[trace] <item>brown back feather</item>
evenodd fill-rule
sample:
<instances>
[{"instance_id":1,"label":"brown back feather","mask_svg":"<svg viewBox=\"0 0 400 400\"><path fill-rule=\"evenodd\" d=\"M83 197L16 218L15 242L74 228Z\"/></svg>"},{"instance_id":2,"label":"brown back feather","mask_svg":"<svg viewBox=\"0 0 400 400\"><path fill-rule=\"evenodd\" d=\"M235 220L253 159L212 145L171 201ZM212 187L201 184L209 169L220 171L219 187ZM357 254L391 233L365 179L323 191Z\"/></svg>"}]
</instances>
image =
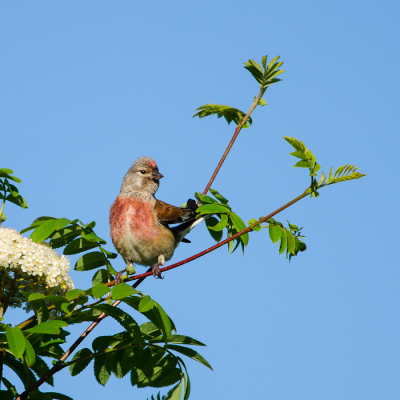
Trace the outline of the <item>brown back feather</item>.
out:
<instances>
[{"instance_id":1,"label":"brown back feather","mask_svg":"<svg viewBox=\"0 0 400 400\"><path fill-rule=\"evenodd\" d=\"M197 213L188 208L182 208L171 205L160 200L156 200L156 211L159 222L165 225L181 223L195 218Z\"/></svg>"}]
</instances>

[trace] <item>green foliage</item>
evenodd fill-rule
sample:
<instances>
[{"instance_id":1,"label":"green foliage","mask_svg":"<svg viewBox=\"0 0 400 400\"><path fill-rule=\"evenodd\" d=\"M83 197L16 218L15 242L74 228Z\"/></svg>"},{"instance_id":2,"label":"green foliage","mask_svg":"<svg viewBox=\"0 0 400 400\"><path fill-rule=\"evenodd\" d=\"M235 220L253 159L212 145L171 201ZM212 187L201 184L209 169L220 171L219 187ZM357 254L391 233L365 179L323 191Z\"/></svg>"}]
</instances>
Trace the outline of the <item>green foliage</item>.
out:
<instances>
[{"instance_id":1,"label":"green foliage","mask_svg":"<svg viewBox=\"0 0 400 400\"><path fill-rule=\"evenodd\" d=\"M115 275L117 273L113 267L110 260L115 259L117 254L109 251L104 248L106 241L98 236L93 229L96 224L93 220L90 224L83 224L79 219L71 220L64 218L58 218L44 216L38 218L28 227L20 231L23 233L33 230L30 236L32 240L39 243L45 241L53 248L60 248L64 246L63 255L72 255L85 252L95 249L99 251L92 251L81 256L75 264L75 270L80 271L86 271L99 268L106 265L108 272L107 279L111 281L111 274Z\"/></svg>"},{"instance_id":2,"label":"green foliage","mask_svg":"<svg viewBox=\"0 0 400 400\"><path fill-rule=\"evenodd\" d=\"M292 257L298 255L298 253L306 250L306 246L304 242L299 238L305 238L301 234L301 228L299 228L295 225L288 222L288 226L286 229L281 222L276 221L272 218L269 218L266 222L269 224L265 225L261 225L256 219L252 219L248 221L250 228L255 231L261 231L262 228L268 228L269 232L269 236L272 242L275 243L280 242L279 247L279 254L286 252L286 257L290 261ZM259 220L263 219L263 217L260 217Z\"/></svg>"},{"instance_id":3,"label":"green foliage","mask_svg":"<svg viewBox=\"0 0 400 400\"><path fill-rule=\"evenodd\" d=\"M278 69L283 65L283 62L278 62L280 56L276 56L267 66L267 56L262 57L262 67L255 61L251 59L245 63L245 67L252 75L257 81L260 85L261 89L264 91L271 85L281 80L276 77L286 71ZM265 105L263 101L260 105Z\"/></svg>"},{"instance_id":4,"label":"green foliage","mask_svg":"<svg viewBox=\"0 0 400 400\"><path fill-rule=\"evenodd\" d=\"M246 113L236 108L224 105L212 104L206 104L197 108L196 112L193 117L197 117L202 118L216 114L219 118L224 117L229 125L232 121L241 128L247 128L252 124L251 113L257 105L264 106L268 103L262 98L268 86L269 86L281 80L276 77L286 71L279 69L284 62L278 62L279 56L275 57L267 66L267 56L262 57L262 67L255 61L251 59L245 63L245 68L250 72L260 85L260 92L258 97L254 97L253 105L246 118Z\"/></svg>"},{"instance_id":5,"label":"green foliage","mask_svg":"<svg viewBox=\"0 0 400 400\"><path fill-rule=\"evenodd\" d=\"M0 171L0 199L2 202L0 208L0 223L6 220L6 216L3 211L6 201L7 201L25 209L29 207L26 201L19 193L18 188L14 185L9 182L13 181L17 183L21 183L20 179L16 177L11 175L14 171L3 167Z\"/></svg>"},{"instance_id":6,"label":"green foliage","mask_svg":"<svg viewBox=\"0 0 400 400\"><path fill-rule=\"evenodd\" d=\"M234 213L229 205L229 201L216 190L211 188L210 191L215 198L211 197L198 192L195 193L195 198L202 204L196 211L201 216L206 216L206 225L210 234L216 242L221 242L223 235L223 230L226 230L227 237L230 237L246 228L246 226L242 219L235 213ZM248 245L249 237L247 232L234 240L228 243L228 249L229 253L233 253L240 244L244 253L244 247ZM216 215L211 217L210 214Z\"/></svg>"},{"instance_id":7,"label":"green foliage","mask_svg":"<svg viewBox=\"0 0 400 400\"><path fill-rule=\"evenodd\" d=\"M319 180L316 179L317 173L320 169L320 165L316 162L316 158L312 153L301 141L291 137L284 137L284 139L296 150L290 154L300 159L293 167L307 168L309 169L311 180L311 184L308 190L312 197L318 197L319 195L318 189L331 184L357 179L363 178L367 174L362 174L356 171L359 169L352 165L345 165L338 168L332 178L332 166L327 180L323 171Z\"/></svg>"},{"instance_id":8,"label":"green foliage","mask_svg":"<svg viewBox=\"0 0 400 400\"><path fill-rule=\"evenodd\" d=\"M200 118L217 114L218 118L224 117L228 123L228 126L232 121L238 125L241 123L244 118L246 114L238 109L224 105L211 104L207 104L200 107L196 110L197 112L192 116L194 117L198 116ZM249 117L246 123L242 128L246 128L252 124L252 119Z\"/></svg>"}]
</instances>

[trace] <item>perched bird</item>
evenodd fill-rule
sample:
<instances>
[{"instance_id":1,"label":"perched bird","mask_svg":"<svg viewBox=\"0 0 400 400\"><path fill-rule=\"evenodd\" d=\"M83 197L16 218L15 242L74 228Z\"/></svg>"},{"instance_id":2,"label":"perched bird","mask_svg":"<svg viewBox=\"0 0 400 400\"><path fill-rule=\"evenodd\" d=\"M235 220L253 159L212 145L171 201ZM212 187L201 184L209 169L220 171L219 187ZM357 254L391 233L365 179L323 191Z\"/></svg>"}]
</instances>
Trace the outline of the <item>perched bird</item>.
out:
<instances>
[{"instance_id":1,"label":"perched bird","mask_svg":"<svg viewBox=\"0 0 400 400\"><path fill-rule=\"evenodd\" d=\"M110 209L110 224L112 241L117 251L122 256L128 267L137 264L152 267L152 272L155 277L161 278L160 266L173 257L175 249L181 241L190 242L183 237L189 232L191 223L196 219L196 213L197 203L189 198L186 208L176 207L156 199L154 196L159 187L159 180L164 176L159 172L156 162L149 157L144 156L137 159L124 177L120 192ZM117 274L116 280L121 281L122 274L126 269ZM171 228L167 225L181 223L181 225Z\"/></svg>"}]
</instances>

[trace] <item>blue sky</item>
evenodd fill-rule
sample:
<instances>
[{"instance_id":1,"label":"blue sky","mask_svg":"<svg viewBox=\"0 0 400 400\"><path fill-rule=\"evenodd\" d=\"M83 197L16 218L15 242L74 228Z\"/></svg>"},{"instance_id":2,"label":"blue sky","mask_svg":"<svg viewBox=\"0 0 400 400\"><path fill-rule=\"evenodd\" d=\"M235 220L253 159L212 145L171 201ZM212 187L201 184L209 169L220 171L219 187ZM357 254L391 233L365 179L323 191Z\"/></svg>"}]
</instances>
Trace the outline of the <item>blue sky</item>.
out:
<instances>
[{"instance_id":1,"label":"blue sky","mask_svg":"<svg viewBox=\"0 0 400 400\"><path fill-rule=\"evenodd\" d=\"M226 104L247 111L259 87L242 65L250 58L259 61L263 55L281 56L286 71L264 96L269 106L255 110L252 127L242 132L213 186L229 199L233 209L245 220L267 214L300 194L309 183L306 171L292 168L296 160L287 154L292 150L281 136L300 138L315 154L324 171L350 162L369 175L361 180L335 185L322 190L319 199L305 199L276 217L303 227L308 249L289 264L265 233L252 233L246 253L229 255L225 247L165 275L163 282L148 278L140 288L161 303L177 324L178 331L208 344L201 352L214 368L214 373L193 361L188 363L193 389L191 399L394 399L399 398L399 294L400 272L396 261L398 208L397 164L399 115L399 3L394 1L280 1L204 1L198 3L183 2L77 1L0 2L0 86L1 168L11 168L23 181L19 189L30 205L26 211L11 205L5 208L8 219L3 225L21 230L41 215L96 221L98 234L107 240L110 251L108 212L127 170L136 158L145 154L155 159L164 177L156 197L177 206L204 189L235 129L213 116L202 120L192 118L196 108L207 103ZM111 379L105 388L95 382L91 368L73 379L65 369L56 376L56 389L76 399L116 396L143 399L158 390L132 389L129 380ZM179 246L171 262L179 261L214 244L203 225L190 234L192 244ZM77 287L89 287L92 274L71 271ZM100 335L114 332L119 328L107 319L98 329ZM5 314L15 323L24 317L17 312ZM122 270L124 263L120 256L113 266ZM83 329L70 328L74 336Z\"/></svg>"}]
</instances>

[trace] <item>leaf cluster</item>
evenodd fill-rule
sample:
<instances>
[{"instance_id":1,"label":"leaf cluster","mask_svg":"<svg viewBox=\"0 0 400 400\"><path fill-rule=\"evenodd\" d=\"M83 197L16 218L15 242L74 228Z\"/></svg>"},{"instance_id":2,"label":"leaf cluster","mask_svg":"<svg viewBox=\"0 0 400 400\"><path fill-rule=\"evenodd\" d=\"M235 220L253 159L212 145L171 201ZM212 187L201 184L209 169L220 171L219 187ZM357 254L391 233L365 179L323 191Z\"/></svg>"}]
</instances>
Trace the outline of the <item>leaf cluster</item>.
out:
<instances>
[{"instance_id":1,"label":"leaf cluster","mask_svg":"<svg viewBox=\"0 0 400 400\"><path fill-rule=\"evenodd\" d=\"M216 190L211 188L210 191L214 197L211 197L198 192L195 193L195 197L202 205L196 210L199 216L206 216L205 220L207 228L210 234L216 242L220 242L222 240L224 228L228 238L232 236L246 228L246 226L242 219L235 213L232 210L228 203L229 201ZM234 240L228 243L228 249L229 253L233 253L240 244L244 253L244 247L248 245L249 237L247 232Z\"/></svg>"},{"instance_id":2,"label":"leaf cluster","mask_svg":"<svg viewBox=\"0 0 400 400\"><path fill-rule=\"evenodd\" d=\"M202 118L216 114L217 114L218 118L224 117L228 124L229 125L232 121L239 125L243 120L246 114L238 109L224 105L212 104L208 104L198 107L193 117L199 116L197 117ZM248 117L247 121L241 128L248 128L252 123L251 117Z\"/></svg>"},{"instance_id":3,"label":"leaf cluster","mask_svg":"<svg viewBox=\"0 0 400 400\"><path fill-rule=\"evenodd\" d=\"M105 249L106 241L98 236L93 229L96 224L93 220L90 224L84 224L78 219L72 220L65 218L44 217L37 218L29 227L22 230L21 233L33 230L30 237L33 241L39 243L45 241L53 248L63 248L63 255L73 255L96 249L96 250L85 254L78 259L75 265L74 269L78 271L86 271L106 266L109 278L117 273L113 267L110 260L115 259L118 255Z\"/></svg>"},{"instance_id":4,"label":"leaf cluster","mask_svg":"<svg viewBox=\"0 0 400 400\"><path fill-rule=\"evenodd\" d=\"M268 55L262 57L262 67L255 61L251 59L247 62L243 63L246 65L244 68L248 70L260 85L261 89L264 92L271 85L281 80L276 77L286 71L279 69L283 64L283 62L278 62L280 56L275 56L267 66L267 61ZM260 105L265 105L264 103Z\"/></svg>"},{"instance_id":5,"label":"leaf cluster","mask_svg":"<svg viewBox=\"0 0 400 400\"><path fill-rule=\"evenodd\" d=\"M119 379L129 373L132 386L145 387L164 387L175 385L171 392L182 390L188 398L190 390L189 378L181 355L191 358L210 368L209 363L197 352L188 346L205 346L201 342L188 336L177 335L175 325L159 303L125 283L116 284L112 289L98 281L99 270L93 279L92 287L86 290L72 289L63 296L47 296L37 293L26 296L37 318L15 327L4 324L0 324L0 340L5 353L4 364L14 371L27 389L40 377L48 372L49 368L42 358L43 356L53 358L60 369L69 366L71 375L78 375L94 360L93 368L95 377L100 384L105 385L113 373ZM119 323L124 330L109 336L100 336L93 340L92 349L85 348L77 352L69 363L57 362L64 352L60 345L65 342L68 332L63 329L69 325L94 320L104 313ZM149 321L139 325L131 314L108 303L118 299L131 308L133 314L138 312ZM61 394L36 392L37 396L45 398L60 398ZM49 311L54 306L59 312L55 319L49 321ZM95 303L89 303L89 297L96 299ZM53 386L53 378L46 382Z\"/></svg>"},{"instance_id":6,"label":"leaf cluster","mask_svg":"<svg viewBox=\"0 0 400 400\"><path fill-rule=\"evenodd\" d=\"M258 223L256 219L252 219L248 221L250 228L255 231L261 231L262 228L268 228L269 232L269 236L272 242L275 243L280 242L279 249L279 254L286 252L286 257L290 261L292 257L297 255L298 253L306 250L306 244L299 238L305 238L301 234L301 228L299 228L295 225L288 222L288 226L286 229L281 222L275 221L272 217L267 220L268 225L262 225ZM260 217L259 220L263 219L265 217Z\"/></svg>"},{"instance_id":7,"label":"leaf cluster","mask_svg":"<svg viewBox=\"0 0 400 400\"><path fill-rule=\"evenodd\" d=\"M316 161L315 157L309 149L307 149L303 142L291 137L283 137L295 150L289 154L300 159L293 167L307 168L309 169L311 180L310 186L308 190L312 197L318 197L319 195L318 189L333 184L350 180L359 179L367 175L365 174L361 174L355 166L347 164L338 168L332 177L332 167L330 168L330 172L327 179L323 171L319 180L317 180L317 173L321 167Z\"/></svg>"},{"instance_id":8,"label":"leaf cluster","mask_svg":"<svg viewBox=\"0 0 400 400\"><path fill-rule=\"evenodd\" d=\"M4 205L6 201L10 202L20 207L24 208L28 208L28 205L25 199L19 193L18 188L14 185L9 182L12 181L17 183L21 183L20 179L12 175L14 171L3 167L0 171L0 200L2 200L2 203L0 211L0 222L4 221L6 220L6 216L3 211Z\"/></svg>"}]
</instances>

